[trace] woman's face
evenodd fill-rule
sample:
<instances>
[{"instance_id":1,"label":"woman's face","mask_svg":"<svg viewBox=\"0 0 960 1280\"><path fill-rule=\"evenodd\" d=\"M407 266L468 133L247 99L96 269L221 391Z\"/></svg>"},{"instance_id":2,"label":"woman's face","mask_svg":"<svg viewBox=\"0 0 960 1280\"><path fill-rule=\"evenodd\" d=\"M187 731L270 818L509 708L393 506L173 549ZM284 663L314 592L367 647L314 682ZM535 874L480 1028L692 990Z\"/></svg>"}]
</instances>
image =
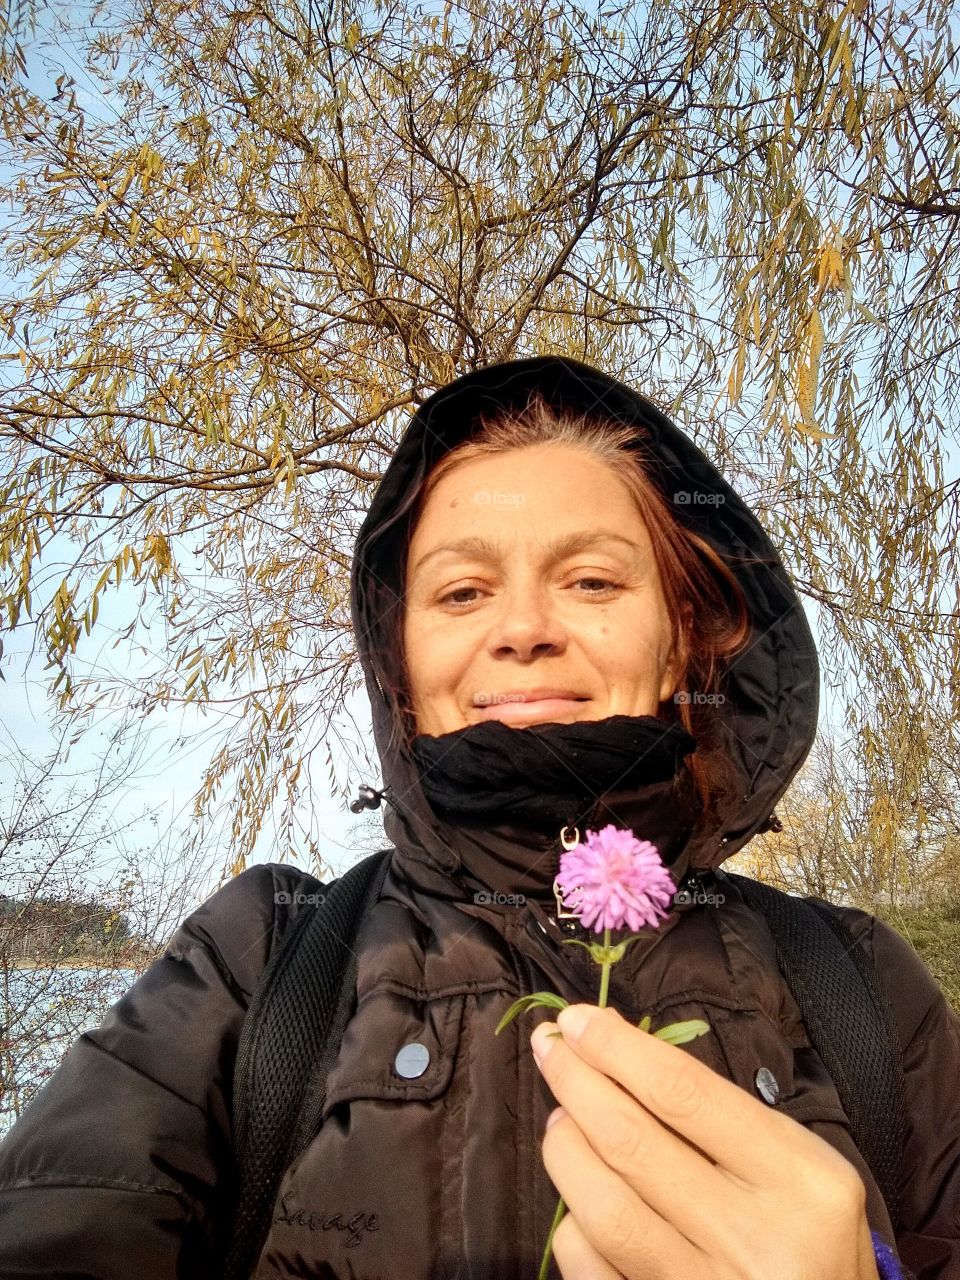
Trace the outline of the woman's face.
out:
<instances>
[{"instance_id":1,"label":"woman's face","mask_svg":"<svg viewBox=\"0 0 960 1280\"><path fill-rule=\"evenodd\" d=\"M550 443L465 461L443 476L431 492L412 537L407 557L404 632L406 670L419 733L438 736L493 717L517 728L543 722L595 721L614 715L654 715L677 688L671 661L672 632L650 536L630 493L613 468L574 445Z\"/></svg>"}]
</instances>

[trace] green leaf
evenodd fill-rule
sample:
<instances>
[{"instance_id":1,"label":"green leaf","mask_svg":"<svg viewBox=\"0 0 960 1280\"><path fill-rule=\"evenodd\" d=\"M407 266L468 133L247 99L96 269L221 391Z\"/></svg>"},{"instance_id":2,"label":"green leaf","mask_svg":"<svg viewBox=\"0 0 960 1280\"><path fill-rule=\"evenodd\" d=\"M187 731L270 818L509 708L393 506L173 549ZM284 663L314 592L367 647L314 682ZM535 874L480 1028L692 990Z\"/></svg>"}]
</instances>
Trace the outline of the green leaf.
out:
<instances>
[{"instance_id":1,"label":"green leaf","mask_svg":"<svg viewBox=\"0 0 960 1280\"><path fill-rule=\"evenodd\" d=\"M561 997L551 992L540 992L525 996L514 1002L496 1027L494 1034L498 1034L518 1014L534 1007L547 1007L559 1010L568 1007L568 1002Z\"/></svg>"},{"instance_id":2,"label":"green leaf","mask_svg":"<svg viewBox=\"0 0 960 1280\"><path fill-rule=\"evenodd\" d=\"M630 942L642 936L641 934L633 934L608 948L600 942L588 943L575 939L563 939L563 943L582 946L587 950L598 965L617 963L622 959Z\"/></svg>"},{"instance_id":3,"label":"green leaf","mask_svg":"<svg viewBox=\"0 0 960 1280\"><path fill-rule=\"evenodd\" d=\"M683 1044L709 1032L711 1028L707 1022L697 1019L673 1023L652 1033L658 1038L675 1045Z\"/></svg>"}]
</instances>

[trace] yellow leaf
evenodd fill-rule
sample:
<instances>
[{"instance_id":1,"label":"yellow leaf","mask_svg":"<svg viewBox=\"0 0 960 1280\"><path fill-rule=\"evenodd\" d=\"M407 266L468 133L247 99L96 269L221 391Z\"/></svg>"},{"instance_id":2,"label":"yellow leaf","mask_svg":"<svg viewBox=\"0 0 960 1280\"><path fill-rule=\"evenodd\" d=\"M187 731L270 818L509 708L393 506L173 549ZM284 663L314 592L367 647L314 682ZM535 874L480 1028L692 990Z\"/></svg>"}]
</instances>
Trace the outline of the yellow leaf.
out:
<instances>
[{"instance_id":1,"label":"yellow leaf","mask_svg":"<svg viewBox=\"0 0 960 1280\"><path fill-rule=\"evenodd\" d=\"M153 559L159 573L166 573L171 569L172 559L168 541L163 533L149 535L145 542L144 551L144 557Z\"/></svg>"},{"instance_id":2,"label":"yellow leaf","mask_svg":"<svg viewBox=\"0 0 960 1280\"><path fill-rule=\"evenodd\" d=\"M817 441L829 438L834 438L839 435L839 431L831 432L825 432L810 424L796 421L791 425L803 434Z\"/></svg>"},{"instance_id":3,"label":"yellow leaf","mask_svg":"<svg viewBox=\"0 0 960 1280\"><path fill-rule=\"evenodd\" d=\"M808 325L809 356L811 371L815 381L817 377L820 357L824 346L825 334L819 310L815 308L812 312Z\"/></svg>"},{"instance_id":4,"label":"yellow leaf","mask_svg":"<svg viewBox=\"0 0 960 1280\"><path fill-rule=\"evenodd\" d=\"M841 252L834 245L824 244L819 251L817 268L818 286L822 292L829 292L844 289L846 282L846 269Z\"/></svg>"},{"instance_id":5,"label":"yellow leaf","mask_svg":"<svg viewBox=\"0 0 960 1280\"><path fill-rule=\"evenodd\" d=\"M812 423L815 405L815 387L812 372L806 360L802 359L796 371L795 378L795 386L797 401L801 416L804 423Z\"/></svg>"},{"instance_id":6,"label":"yellow leaf","mask_svg":"<svg viewBox=\"0 0 960 1280\"><path fill-rule=\"evenodd\" d=\"M746 361L746 339L742 337L728 381L727 388L728 400L731 406L735 405L740 398L741 394Z\"/></svg>"}]
</instances>

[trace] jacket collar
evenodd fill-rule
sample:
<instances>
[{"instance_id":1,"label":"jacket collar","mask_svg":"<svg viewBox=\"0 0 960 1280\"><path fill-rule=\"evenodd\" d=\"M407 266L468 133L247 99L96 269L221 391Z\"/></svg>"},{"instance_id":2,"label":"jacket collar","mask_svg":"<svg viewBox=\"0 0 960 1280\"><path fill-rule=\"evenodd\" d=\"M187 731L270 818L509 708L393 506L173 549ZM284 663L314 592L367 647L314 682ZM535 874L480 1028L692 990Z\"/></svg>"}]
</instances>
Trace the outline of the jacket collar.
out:
<instances>
[{"instance_id":1,"label":"jacket collar","mask_svg":"<svg viewBox=\"0 0 960 1280\"><path fill-rule=\"evenodd\" d=\"M562 835L570 840L610 823L633 830L638 837L654 843L678 886L688 874L690 841L696 811L689 774L684 769L674 778L629 791L611 791L600 797L578 825L544 832L514 822L454 828L447 858L425 850L423 839L412 838L402 810L388 795L384 827L397 851L394 863L412 883L427 891L446 898L478 901L494 907L511 907L530 900L554 916L558 910L553 886L563 848Z\"/></svg>"}]
</instances>

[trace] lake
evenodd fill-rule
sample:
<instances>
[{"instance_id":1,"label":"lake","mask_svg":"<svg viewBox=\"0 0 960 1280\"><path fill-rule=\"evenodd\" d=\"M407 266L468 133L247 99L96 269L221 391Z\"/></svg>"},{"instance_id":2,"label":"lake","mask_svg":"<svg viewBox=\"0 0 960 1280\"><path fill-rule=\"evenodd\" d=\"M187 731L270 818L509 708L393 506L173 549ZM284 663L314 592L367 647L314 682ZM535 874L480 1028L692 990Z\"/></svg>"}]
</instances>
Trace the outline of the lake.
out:
<instances>
[{"instance_id":1,"label":"lake","mask_svg":"<svg viewBox=\"0 0 960 1280\"><path fill-rule=\"evenodd\" d=\"M138 976L135 970L56 967L0 970L0 1137L7 1132L25 1106L54 1071L73 1042L85 1031L100 1025L109 1007L127 991Z\"/></svg>"}]
</instances>

